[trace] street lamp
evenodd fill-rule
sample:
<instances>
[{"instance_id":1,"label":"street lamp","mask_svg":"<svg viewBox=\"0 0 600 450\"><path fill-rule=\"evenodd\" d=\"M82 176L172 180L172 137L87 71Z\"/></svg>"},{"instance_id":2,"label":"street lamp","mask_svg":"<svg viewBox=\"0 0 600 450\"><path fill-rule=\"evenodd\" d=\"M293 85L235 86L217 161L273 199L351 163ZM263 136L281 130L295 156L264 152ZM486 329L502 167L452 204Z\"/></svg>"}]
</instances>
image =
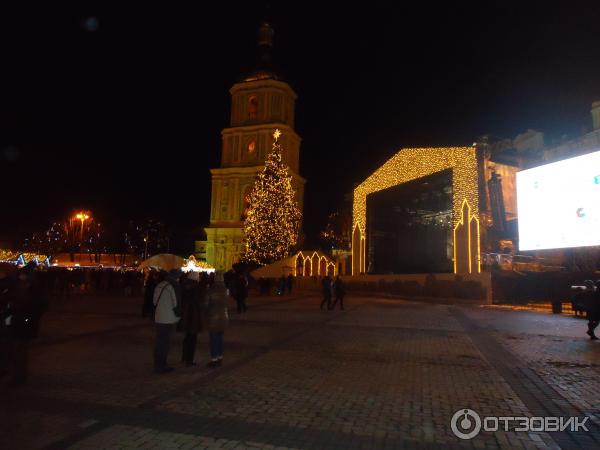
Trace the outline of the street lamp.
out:
<instances>
[{"instance_id":1,"label":"street lamp","mask_svg":"<svg viewBox=\"0 0 600 450\"><path fill-rule=\"evenodd\" d=\"M87 213L83 212L80 212L75 215L75 218L81 221L81 245L83 242L83 238L84 222L90 218L90 217Z\"/></svg>"}]
</instances>

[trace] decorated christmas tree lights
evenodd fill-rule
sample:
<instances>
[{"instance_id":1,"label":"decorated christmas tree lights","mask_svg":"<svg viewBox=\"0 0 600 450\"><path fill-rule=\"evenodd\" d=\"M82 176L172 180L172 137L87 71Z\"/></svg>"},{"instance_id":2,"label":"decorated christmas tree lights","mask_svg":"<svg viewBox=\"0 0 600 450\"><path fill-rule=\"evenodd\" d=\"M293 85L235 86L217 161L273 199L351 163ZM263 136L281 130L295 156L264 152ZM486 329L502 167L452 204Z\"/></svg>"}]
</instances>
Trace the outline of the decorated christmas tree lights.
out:
<instances>
[{"instance_id":1,"label":"decorated christmas tree lights","mask_svg":"<svg viewBox=\"0 0 600 450\"><path fill-rule=\"evenodd\" d=\"M297 243L300 224L302 217L291 182L291 177L286 166L282 160L282 149L278 139L281 135L280 130L275 130L273 148L267 158L263 172L258 174L253 188L249 195L249 206L245 220L244 227L246 242L245 260L263 265L282 259L290 255Z\"/></svg>"}]
</instances>

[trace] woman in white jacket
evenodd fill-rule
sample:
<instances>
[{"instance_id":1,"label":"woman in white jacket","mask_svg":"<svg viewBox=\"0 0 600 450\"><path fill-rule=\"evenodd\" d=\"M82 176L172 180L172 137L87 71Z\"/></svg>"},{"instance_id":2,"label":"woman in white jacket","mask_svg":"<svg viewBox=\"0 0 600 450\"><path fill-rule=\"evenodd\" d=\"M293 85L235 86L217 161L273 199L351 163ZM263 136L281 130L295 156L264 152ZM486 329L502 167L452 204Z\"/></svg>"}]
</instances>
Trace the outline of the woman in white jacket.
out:
<instances>
[{"instance_id":1,"label":"woman in white jacket","mask_svg":"<svg viewBox=\"0 0 600 450\"><path fill-rule=\"evenodd\" d=\"M170 338L173 333L176 324L179 320L179 316L174 313L179 305L175 289L171 282L178 282L175 280L170 281L164 278L155 288L153 302L155 309L156 337L154 352L154 370L158 373L168 373L175 369L167 365L167 360L170 344Z\"/></svg>"}]
</instances>

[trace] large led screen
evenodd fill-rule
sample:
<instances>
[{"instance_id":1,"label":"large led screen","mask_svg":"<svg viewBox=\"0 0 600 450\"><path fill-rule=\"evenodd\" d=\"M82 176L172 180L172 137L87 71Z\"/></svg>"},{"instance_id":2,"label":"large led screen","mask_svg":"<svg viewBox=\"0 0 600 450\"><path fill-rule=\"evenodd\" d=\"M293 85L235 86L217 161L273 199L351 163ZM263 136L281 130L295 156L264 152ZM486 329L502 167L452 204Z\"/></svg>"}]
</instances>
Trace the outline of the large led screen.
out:
<instances>
[{"instance_id":1,"label":"large led screen","mask_svg":"<svg viewBox=\"0 0 600 450\"><path fill-rule=\"evenodd\" d=\"M519 250L530 250L551 249L600 245L600 151L522 171L517 173L517 194Z\"/></svg>"}]
</instances>

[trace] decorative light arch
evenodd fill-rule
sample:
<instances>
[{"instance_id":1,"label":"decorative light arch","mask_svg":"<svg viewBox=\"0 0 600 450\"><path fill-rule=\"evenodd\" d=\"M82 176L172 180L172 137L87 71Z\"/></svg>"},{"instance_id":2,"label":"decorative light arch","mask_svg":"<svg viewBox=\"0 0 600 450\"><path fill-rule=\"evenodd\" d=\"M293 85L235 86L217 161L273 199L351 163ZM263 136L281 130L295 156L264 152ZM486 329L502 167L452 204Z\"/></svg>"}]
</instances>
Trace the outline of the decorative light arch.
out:
<instances>
[{"instance_id":1,"label":"decorative light arch","mask_svg":"<svg viewBox=\"0 0 600 450\"><path fill-rule=\"evenodd\" d=\"M332 272L334 276L336 273L336 264L324 255L320 254L316 251L314 251L309 255L304 255L301 250L296 256L294 267L295 267L295 276L324 276Z\"/></svg>"},{"instance_id":2,"label":"decorative light arch","mask_svg":"<svg viewBox=\"0 0 600 450\"><path fill-rule=\"evenodd\" d=\"M480 246L479 221L478 163L475 147L447 147L443 148L412 148L402 149L398 152L358 186L354 189L353 212L352 275L366 272L366 250L365 246L366 228L366 195L450 169L452 170L454 249L454 273L480 272L480 263L479 250ZM468 230L467 238L458 238L465 223L469 225L463 229ZM465 251L457 248L457 243L464 243L469 248ZM463 217L463 205L467 206L467 218ZM468 258L468 264L463 264L460 258Z\"/></svg>"}]
</instances>

